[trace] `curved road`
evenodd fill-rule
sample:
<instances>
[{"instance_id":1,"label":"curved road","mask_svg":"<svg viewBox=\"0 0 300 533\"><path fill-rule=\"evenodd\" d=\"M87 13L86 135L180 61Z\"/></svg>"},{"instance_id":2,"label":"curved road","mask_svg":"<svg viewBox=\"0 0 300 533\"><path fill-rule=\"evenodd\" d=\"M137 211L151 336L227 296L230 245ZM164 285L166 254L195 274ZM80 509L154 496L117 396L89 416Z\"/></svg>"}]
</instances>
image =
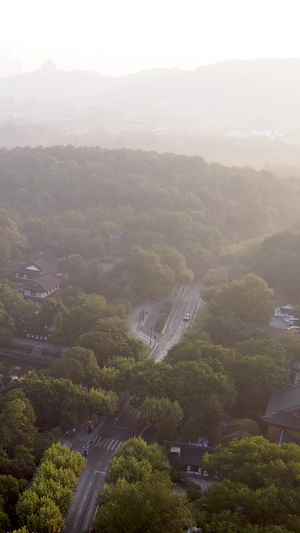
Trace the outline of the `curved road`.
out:
<instances>
[{"instance_id":1,"label":"curved road","mask_svg":"<svg viewBox=\"0 0 300 533\"><path fill-rule=\"evenodd\" d=\"M151 351L150 356L158 362L163 360L171 348L180 341L186 330L193 321L199 308L203 307L204 303L200 297L200 282L189 285L181 286L178 292L175 296L173 306L159 340ZM183 321L183 316L188 313L190 314L190 321Z\"/></svg>"},{"instance_id":2,"label":"curved road","mask_svg":"<svg viewBox=\"0 0 300 533\"><path fill-rule=\"evenodd\" d=\"M149 356L157 361L162 361L166 356L171 347L180 341L185 331L193 321L199 308L203 308L205 304L200 297L200 292L201 282L196 282L189 285L183 285L178 289L174 291L172 296L173 304L171 311L168 317L162 333L154 333L154 326L161 307L161 303L146 303L134 309L129 317L129 321L132 332L136 337L144 341L149 346ZM190 321L183 321L183 317L186 313L190 313Z\"/></svg>"},{"instance_id":3,"label":"curved road","mask_svg":"<svg viewBox=\"0 0 300 533\"><path fill-rule=\"evenodd\" d=\"M74 503L66 520L65 533L82 533L89 530L97 510L97 496L103 489L109 464L115 452L120 444L131 437L143 434L147 428L139 417L139 411L130 405L130 396L124 392L120 397L119 402L120 413L117 420L105 418L92 435L85 435L73 443L73 448L81 451L88 448L87 466L80 479L77 489ZM154 333L154 327L161 303L148 303L134 309L129 318L131 328L135 336L143 340L149 346L149 356L157 361L162 361L170 348L180 341L185 331L193 321L199 307L203 307L204 303L200 298L200 281L189 285L183 285L172 294L173 306L165 325L164 329L161 334ZM190 313L190 321L183 321L183 317L186 313Z\"/></svg>"}]
</instances>

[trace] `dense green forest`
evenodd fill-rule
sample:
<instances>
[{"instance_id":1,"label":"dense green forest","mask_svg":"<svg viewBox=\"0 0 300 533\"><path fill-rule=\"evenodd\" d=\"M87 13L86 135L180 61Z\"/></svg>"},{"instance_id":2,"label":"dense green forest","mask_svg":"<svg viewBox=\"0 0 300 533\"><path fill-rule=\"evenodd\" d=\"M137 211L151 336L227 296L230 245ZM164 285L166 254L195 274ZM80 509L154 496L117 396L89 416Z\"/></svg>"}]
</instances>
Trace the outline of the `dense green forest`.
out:
<instances>
[{"instance_id":1,"label":"dense green forest","mask_svg":"<svg viewBox=\"0 0 300 533\"><path fill-rule=\"evenodd\" d=\"M254 457L272 456L260 481L235 478L225 467L221 472L222 485L200 495L190 486L187 499L172 495L170 472L164 455L158 446L148 452L144 444L123 445L112 464L107 485L100 503L104 524L96 520L95 531L114 532L114 502L127 506L128 498L148 501L149 526L168 532L174 519L174 531L180 531L188 521L211 533L219 522L221 530L267 532L299 531L295 508L299 490L296 472L300 463L299 454L291 448L279 456L260 435L266 431L261 421L270 395L281 382L292 380L294 363L300 360L300 336L285 335L276 343L262 330L272 317L278 287L293 304L299 305L300 225L298 213L300 182L278 179L269 173L205 163L201 158L139 151L65 147L49 148L18 148L0 151L1 210L0 215L0 346L9 346L14 334L23 335L27 330L52 335L53 340L67 347L62 356L41 372L31 371L13 382L8 368L2 368L0 407L0 532L23 526L22 531L45 531L42 517L53 517L52 531L61 531L83 463L78 464L60 445L52 446L69 428L82 424L91 416L98 418L115 413L118 394L128 391L147 425L153 426L156 443L172 438L188 442L207 437L211 446L221 444L214 463L207 459L207 469L220 471L219 456L225 466L249 448ZM150 299L159 300L169 295L176 284L191 282L194 278L203 279L201 294L207 304L179 344L172 348L163 362L157 363L147 358L147 347L131 335L126 317L134 304ZM20 294L5 267L7 260L27 261L35 258L41 253L57 266L62 274L60 290L40 308ZM267 505L282 505L283 512L273 517L258 506L262 496ZM70 468L58 463L59 454L76 470L68 474L68 483L63 484L61 468ZM291 486L286 481L287 462L291 455L296 464ZM46 499L41 496L49 468L53 475ZM157 493L163 502L159 524L152 509L158 504ZM273 468L280 460L282 487L278 487ZM118 531L132 531L124 521L120 513ZM105 273L105 261L112 263L112 268ZM225 509L216 502L226 501ZM243 514L235 512L242 506Z\"/></svg>"},{"instance_id":2,"label":"dense green forest","mask_svg":"<svg viewBox=\"0 0 300 533\"><path fill-rule=\"evenodd\" d=\"M284 229L299 230L298 206L300 191L300 183L296 180L281 180L266 172L257 172L250 168L224 167L217 164L206 164L202 158L126 150L107 150L84 147L79 148L57 146L50 148L18 148L0 151L1 216L0 223L1 238L0 259L21 259L25 256L43 251L46 255L57 258L79 255L90 264L95 260L129 258L131 269L136 258L130 254L133 245L152 252L151 260L161 280L157 292L165 284L166 293L174 281L188 281L192 275L201 276L216 262L220 251L224 246L269 234ZM125 277L126 262L115 275ZM95 278L95 268L90 267L90 278ZM88 283L88 273L84 274L85 282ZM132 290L129 279L127 290Z\"/></svg>"},{"instance_id":3,"label":"dense green forest","mask_svg":"<svg viewBox=\"0 0 300 533\"><path fill-rule=\"evenodd\" d=\"M296 207L299 195L299 183L292 180L283 182L266 172L257 172L250 168L224 167L217 164L206 164L202 158L126 150L103 150L99 148L57 147L48 148L18 148L0 151L1 207L16 212L27 223L23 230L32 246L41 244L35 241L34 224L36 217L42 219L45 232L50 219L52 228L48 228L47 243L55 247L55 241L73 230L78 230L76 253L83 251L88 255L93 253L94 249L83 249L89 243L80 242L83 250L79 250L80 241L89 238L100 239L123 230L154 233L153 239L165 238L166 244L182 247L200 241L207 245L210 240L217 244L220 238L233 242L261 235L299 223Z\"/></svg>"}]
</instances>

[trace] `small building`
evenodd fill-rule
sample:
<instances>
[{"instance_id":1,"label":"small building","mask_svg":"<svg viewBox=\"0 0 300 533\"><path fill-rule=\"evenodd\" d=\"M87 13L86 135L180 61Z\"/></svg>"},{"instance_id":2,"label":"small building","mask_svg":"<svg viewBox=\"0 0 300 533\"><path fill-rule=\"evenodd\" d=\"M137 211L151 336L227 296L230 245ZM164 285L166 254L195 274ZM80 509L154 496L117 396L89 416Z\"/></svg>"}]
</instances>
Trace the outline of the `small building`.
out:
<instances>
[{"instance_id":1,"label":"small building","mask_svg":"<svg viewBox=\"0 0 300 533\"><path fill-rule=\"evenodd\" d=\"M210 454L214 453L214 448L172 441L165 441L164 444L167 448L169 452L169 459L171 464L174 468L182 470L192 474L200 475L207 475L203 468L203 458L206 453Z\"/></svg>"},{"instance_id":2,"label":"small building","mask_svg":"<svg viewBox=\"0 0 300 533\"><path fill-rule=\"evenodd\" d=\"M4 266L5 270L9 271L12 276L14 281L18 283L34 279L38 276L48 274L55 276L59 275L59 272L57 268L45 259L42 257L28 263L23 262L7 261Z\"/></svg>"},{"instance_id":3,"label":"small building","mask_svg":"<svg viewBox=\"0 0 300 533\"><path fill-rule=\"evenodd\" d=\"M268 404L265 414L262 418L268 425L268 439L270 442L279 444L284 443L295 443L300 445L300 382L296 383L293 385L288 385L282 384L272 395Z\"/></svg>"},{"instance_id":4,"label":"small building","mask_svg":"<svg viewBox=\"0 0 300 533\"><path fill-rule=\"evenodd\" d=\"M292 314L294 310L294 306L291 304L287 304L283 306L281 306L276 308L274 312L274 316L280 317L283 318L287 315L288 315Z\"/></svg>"},{"instance_id":5,"label":"small building","mask_svg":"<svg viewBox=\"0 0 300 533\"><path fill-rule=\"evenodd\" d=\"M59 279L61 275L55 266L42 257L27 263L23 262L7 261L3 268L10 273L14 281L18 284L19 291L23 294L25 298L29 298L36 301L41 302L59 289Z\"/></svg>"},{"instance_id":6,"label":"small building","mask_svg":"<svg viewBox=\"0 0 300 533\"><path fill-rule=\"evenodd\" d=\"M24 286L22 291L24 296L37 301L41 301L48 297L59 289L59 280L53 276L49 274L45 274L27 283Z\"/></svg>"}]
</instances>

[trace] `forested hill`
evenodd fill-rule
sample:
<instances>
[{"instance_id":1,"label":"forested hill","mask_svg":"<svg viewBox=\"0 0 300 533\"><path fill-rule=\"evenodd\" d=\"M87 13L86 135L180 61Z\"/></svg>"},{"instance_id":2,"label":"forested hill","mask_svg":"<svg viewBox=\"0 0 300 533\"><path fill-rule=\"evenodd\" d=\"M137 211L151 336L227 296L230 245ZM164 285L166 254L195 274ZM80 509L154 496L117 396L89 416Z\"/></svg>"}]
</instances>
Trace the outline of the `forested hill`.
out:
<instances>
[{"instance_id":1,"label":"forested hill","mask_svg":"<svg viewBox=\"0 0 300 533\"><path fill-rule=\"evenodd\" d=\"M229 168L216 164L206 164L202 158L128 150L108 150L86 147L79 148L55 146L50 148L17 148L10 150L0 150L0 181L2 206L18 210L30 209L31 216L49 216L69 210L83 210L100 206L113 211L121 206L130 206L133 213L153 213L160 210L177 212L182 211L197 212L199 221L216 227L227 237L236 233L244 237L254 236L292 223L295 215L298 199L295 195L300 193L300 184L283 182L266 171L258 172L250 168Z\"/></svg>"},{"instance_id":2,"label":"forested hill","mask_svg":"<svg viewBox=\"0 0 300 533\"><path fill-rule=\"evenodd\" d=\"M225 242L230 243L263 235L286 228L297 229L298 210L300 194L300 181L282 181L266 171L258 172L250 168L227 168L217 164L207 164L202 158L128 150L108 150L86 147L79 148L55 146L50 148L17 148L10 150L0 149L0 175L1 207L7 211L17 213L19 226L30 244L38 251L43 244L60 243L59 254L78 253L88 256L108 253L104 241L126 231L128 244L138 244L146 248L162 242L179 250L186 257L189 267L195 262L193 256L201 251L215 249ZM94 250L87 251L88 246Z\"/></svg>"}]
</instances>

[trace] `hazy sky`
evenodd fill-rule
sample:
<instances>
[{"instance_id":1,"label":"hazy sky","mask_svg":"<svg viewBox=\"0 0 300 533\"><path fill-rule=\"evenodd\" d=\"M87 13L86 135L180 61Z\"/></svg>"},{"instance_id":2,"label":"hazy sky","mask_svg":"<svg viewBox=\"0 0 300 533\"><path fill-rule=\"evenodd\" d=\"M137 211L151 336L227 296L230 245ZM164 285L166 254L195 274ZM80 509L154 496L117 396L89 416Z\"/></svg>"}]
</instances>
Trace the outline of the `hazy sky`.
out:
<instances>
[{"instance_id":1,"label":"hazy sky","mask_svg":"<svg viewBox=\"0 0 300 533\"><path fill-rule=\"evenodd\" d=\"M174 67L193 69L200 65L231 59L249 59L263 57L300 58L299 20L298 15L299 0L150 0L84 0L8 0L3 7L0 25L0 49L9 51L11 57L21 57L24 72L38 68L46 59L52 59L59 68L94 70L102 74L123 75L141 70L159 67Z\"/></svg>"}]
</instances>

